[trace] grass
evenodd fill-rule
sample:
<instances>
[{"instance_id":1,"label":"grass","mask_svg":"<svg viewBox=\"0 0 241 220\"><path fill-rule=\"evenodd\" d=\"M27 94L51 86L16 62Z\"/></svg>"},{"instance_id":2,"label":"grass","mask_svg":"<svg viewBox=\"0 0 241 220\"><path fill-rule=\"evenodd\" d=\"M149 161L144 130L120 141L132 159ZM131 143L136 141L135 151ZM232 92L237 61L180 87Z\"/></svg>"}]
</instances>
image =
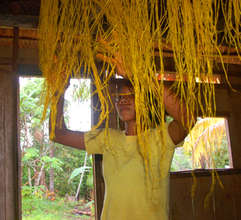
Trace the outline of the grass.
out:
<instances>
[{"instance_id":1,"label":"grass","mask_svg":"<svg viewBox=\"0 0 241 220\"><path fill-rule=\"evenodd\" d=\"M93 214L93 210L92 203L87 204L87 205L80 202L66 202L62 199L57 199L54 201L52 201L44 199L23 198L22 205L22 219L25 220L78 220L92 220L94 219L93 215L92 217L86 215L82 215L74 214L73 210L88 210L92 209Z\"/></svg>"}]
</instances>

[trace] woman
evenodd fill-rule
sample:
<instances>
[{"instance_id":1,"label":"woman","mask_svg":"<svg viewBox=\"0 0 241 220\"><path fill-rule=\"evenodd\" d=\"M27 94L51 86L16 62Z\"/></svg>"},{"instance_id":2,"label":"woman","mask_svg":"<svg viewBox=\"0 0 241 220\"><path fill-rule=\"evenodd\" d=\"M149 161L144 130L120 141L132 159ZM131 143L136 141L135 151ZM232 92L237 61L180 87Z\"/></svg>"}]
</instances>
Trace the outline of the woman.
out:
<instances>
[{"instance_id":1,"label":"woman","mask_svg":"<svg viewBox=\"0 0 241 220\"><path fill-rule=\"evenodd\" d=\"M124 132L119 130L109 129L108 136L104 130L98 129L94 131L86 132L72 131L66 128L63 118L63 108L64 100L62 95L57 107L57 122L63 122L60 126L56 126L54 141L64 145L70 146L78 149L85 150L90 154L103 154L103 171L106 188L104 205L101 220L108 220L168 220L168 174L174 150L177 144L183 141L187 133L187 129L183 127L182 120L186 121L186 110L182 109L178 98L166 87L164 87L164 99L165 111L175 119L165 127L161 136L159 129L152 129L148 135L150 145L154 152L162 152L156 156L155 164L153 169L158 172L163 174L160 180L156 180L152 186L151 193L155 196L151 198L147 197L149 193L145 173L145 168L143 159L138 148L135 105L135 98L131 83L127 80L122 80L119 86L115 106L120 119L124 122L125 126ZM160 151L163 147L161 137L165 138L166 151Z\"/></svg>"}]
</instances>

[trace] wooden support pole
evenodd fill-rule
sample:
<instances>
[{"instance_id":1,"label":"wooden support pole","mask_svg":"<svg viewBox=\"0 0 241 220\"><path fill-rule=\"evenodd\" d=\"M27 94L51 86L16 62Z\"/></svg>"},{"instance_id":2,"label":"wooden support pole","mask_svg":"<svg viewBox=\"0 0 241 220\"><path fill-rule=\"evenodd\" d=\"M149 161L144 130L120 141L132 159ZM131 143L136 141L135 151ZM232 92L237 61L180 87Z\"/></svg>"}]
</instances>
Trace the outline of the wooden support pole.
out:
<instances>
[{"instance_id":1,"label":"wooden support pole","mask_svg":"<svg viewBox=\"0 0 241 220\"><path fill-rule=\"evenodd\" d=\"M18 143L17 108L17 93L18 95L17 86L18 85L17 78L16 69L17 51L18 33L18 29L16 28L14 29L15 35L13 42L13 47L12 70L9 72L6 71L0 72L0 174L1 178L0 185L0 220L17 220L21 219L20 211L20 187L19 168Z\"/></svg>"},{"instance_id":2,"label":"wooden support pole","mask_svg":"<svg viewBox=\"0 0 241 220\"><path fill-rule=\"evenodd\" d=\"M105 186L102 171L102 155L93 155L93 165L94 179L95 199L95 220L100 220L103 207L104 197L105 190ZM92 110L92 118L91 116L92 121L91 124L94 125L98 123L99 117L99 111L96 111ZM98 109L99 103L98 96L96 95L94 95L92 99L92 106L94 106L95 107L91 109ZM94 91L95 89L94 85L93 84L91 90Z\"/></svg>"},{"instance_id":3,"label":"wooden support pole","mask_svg":"<svg viewBox=\"0 0 241 220\"><path fill-rule=\"evenodd\" d=\"M0 14L0 26L7 27L12 27L27 28L37 28L39 20L40 19L36 16L20 15L1 14Z\"/></svg>"}]
</instances>

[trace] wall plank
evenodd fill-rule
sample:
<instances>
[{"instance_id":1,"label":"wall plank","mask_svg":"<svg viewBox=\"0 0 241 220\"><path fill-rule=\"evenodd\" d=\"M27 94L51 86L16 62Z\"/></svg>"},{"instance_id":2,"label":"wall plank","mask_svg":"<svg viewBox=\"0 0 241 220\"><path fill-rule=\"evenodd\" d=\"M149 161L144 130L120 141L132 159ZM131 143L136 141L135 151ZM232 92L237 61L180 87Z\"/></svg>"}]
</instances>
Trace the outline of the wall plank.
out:
<instances>
[{"instance_id":1,"label":"wall plank","mask_svg":"<svg viewBox=\"0 0 241 220\"><path fill-rule=\"evenodd\" d=\"M241 155L241 96L239 92L235 92L230 89L218 88L216 88L216 101L217 115L220 116L226 116L228 121L228 124L230 140L232 155L233 163L233 167L238 169L241 168L241 159L240 161Z\"/></svg>"},{"instance_id":2,"label":"wall plank","mask_svg":"<svg viewBox=\"0 0 241 220\"><path fill-rule=\"evenodd\" d=\"M227 173L223 174L219 174L221 180L224 186L224 190L216 183L215 187L214 192L208 201L209 201L207 208L204 208L204 201L205 197L209 191L211 186L211 175L201 176L197 177L197 187L195 196L192 203L191 194L191 190L193 179L191 175L187 177L178 177L174 175L171 176L170 186L171 190L170 197L170 220L204 220L226 220L228 219L237 220L241 219L241 193L240 189L241 181L241 172L235 174L230 171L230 175Z\"/></svg>"}]
</instances>

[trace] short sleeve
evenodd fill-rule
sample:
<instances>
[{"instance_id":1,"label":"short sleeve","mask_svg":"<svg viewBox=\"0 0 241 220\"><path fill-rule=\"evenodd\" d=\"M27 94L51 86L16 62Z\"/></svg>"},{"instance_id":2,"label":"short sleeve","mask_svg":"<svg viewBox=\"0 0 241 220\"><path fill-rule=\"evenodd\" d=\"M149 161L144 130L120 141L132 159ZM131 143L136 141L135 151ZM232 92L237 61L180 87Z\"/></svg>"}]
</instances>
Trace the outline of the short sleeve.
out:
<instances>
[{"instance_id":1,"label":"short sleeve","mask_svg":"<svg viewBox=\"0 0 241 220\"><path fill-rule=\"evenodd\" d=\"M97 129L85 133L84 137L85 147L88 154L103 154L104 150L104 135L105 137L104 129Z\"/></svg>"}]
</instances>

